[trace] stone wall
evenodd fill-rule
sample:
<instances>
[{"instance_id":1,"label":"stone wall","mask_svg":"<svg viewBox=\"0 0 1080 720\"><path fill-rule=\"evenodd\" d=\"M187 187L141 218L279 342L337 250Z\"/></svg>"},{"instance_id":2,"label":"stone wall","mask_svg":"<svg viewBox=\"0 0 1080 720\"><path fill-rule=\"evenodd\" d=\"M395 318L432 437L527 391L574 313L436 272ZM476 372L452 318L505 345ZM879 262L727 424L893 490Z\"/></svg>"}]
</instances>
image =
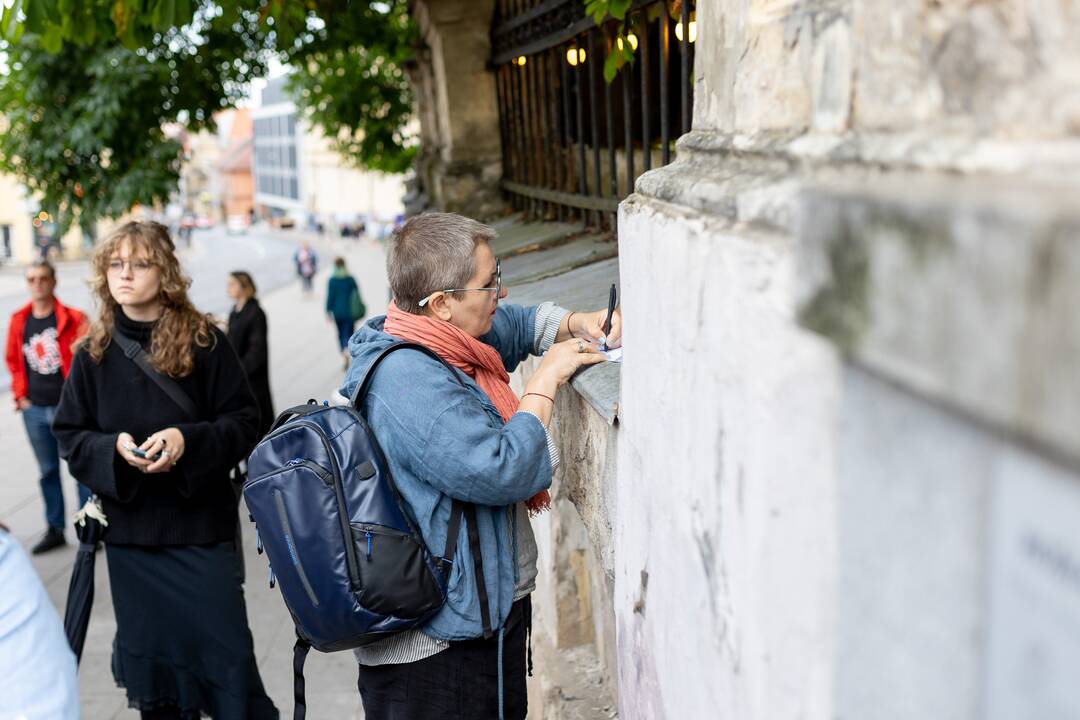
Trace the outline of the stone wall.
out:
<instances>
[{"instance_id":1,"label":"stone wall","mask_svg":"<svg viewBox=\"0 0 1080 720\"><path fill-rule=\"evenodd\" d=\"M1075 174L1080 165L1077 112L1080 95L1080 10L1066 2L699 1L694 130L679 140L677 163L645 175L620 210L620 260L627 352L622 372L615 536L615 598L621 716L628 718L1043 718L1080 714L1080 699L1068 679L1080 656L1080 642L1066 630L1080 622L1080 447L1075 430L1080 410L1080 329L1070 311L1080 306Z\"/></svg>"}]
</instances>

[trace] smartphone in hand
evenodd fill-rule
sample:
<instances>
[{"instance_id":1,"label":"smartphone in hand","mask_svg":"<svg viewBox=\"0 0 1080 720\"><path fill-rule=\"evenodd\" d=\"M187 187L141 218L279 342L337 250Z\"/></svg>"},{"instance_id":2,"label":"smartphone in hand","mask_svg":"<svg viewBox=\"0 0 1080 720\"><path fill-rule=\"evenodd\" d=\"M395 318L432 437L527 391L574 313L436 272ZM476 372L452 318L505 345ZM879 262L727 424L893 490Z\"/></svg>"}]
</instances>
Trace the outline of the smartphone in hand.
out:
<instances>
[{"instance_id":1,"label":"smartphone in hand","mask_svg":"<svg viewBox=\"0 0 1080 720\"><path fill-rule=\"evenodd\" d=\"M144 459L148 459L152 461L155 461L160 458L160 453L152 457L147 456L146 452L135 446L131 446L128 448L131 453L137 457Z\"/></svg>"}]
</instances>

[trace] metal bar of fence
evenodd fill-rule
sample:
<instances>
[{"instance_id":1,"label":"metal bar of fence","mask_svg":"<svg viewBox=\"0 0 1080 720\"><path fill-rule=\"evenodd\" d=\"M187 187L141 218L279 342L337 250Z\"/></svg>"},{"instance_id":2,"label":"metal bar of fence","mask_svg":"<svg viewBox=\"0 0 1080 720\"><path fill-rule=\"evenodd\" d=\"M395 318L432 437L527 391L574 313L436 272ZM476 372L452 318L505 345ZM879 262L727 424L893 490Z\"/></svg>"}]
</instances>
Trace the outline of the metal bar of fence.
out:
<instances>
[{"instance_id":1,"label":"metal bar of fence","mask_svg":"<svg viewBox=\"0 0 1080 720\"><path fill-rule=\"evenodd\" d=\"M689 0L683 0L681 4L681 15L680 20L682 27L682 37L680 41L681 65L681 92L682 134L690 132L689 88Z\"/></svg>"},{"instance_id":2,"label":"metal bar of fence","mask_svg":"<svg viewBox=\"0 0 1080 720\"><path fill-rule=\"evenodd\" d=\"M616 212L620 201L616 198L588 196L534 187L525 184L512 181L502 181L502 188L511 193L538 199L542 199L580 209L604 212Z\"/></svg>"},{"instance_id":3,"label":"metal bar of fence","mask_svg":"<svg viewBox=\"0 0 1080 720\"><path fill-rule=\"evenodd\" d=\"M608 155L610 195L618 200L619 195L618 191L615 146L615 135L613 113L612 84L604 82L606 125L606 135ZM609 55L612 50L612 42L610 32L605 31L606 48ZM615 230L614 216L610 220L611 230Z\"/></svg>"},{"instance_id":4,"label":"metal bar of fence","mask_svg":"<svg viewBox=\"0 0 1080 720\"><path fill-rule=\"evenodd\" d=\"M600 155L600 122L598 117L596 85L598 78L599 56L596 52L596 46L595 39L596 29L592 28L588 33L588 77L590 106L589 108L593 157L593 194L602 197ZM598 227L602 224L601 214L597 212L594 216L595 222Z\"/></svg>"},{"instance_id":5,"label":"metal bar of fence","mask_svg":"<svg viewBox=\"0 0 1080 720\"><path fill-rule=\"evenodd\" d=\"M510 141L507 132L507 128L506 105L503 84L504 68L500 67L495 69L495 79L497 99L497 103L499 115L499 127L500 135L503 177L511 177L510 157L511 149Z\"/></svg>"},{"instance_id":6,"label":"metal bar of fence","mask_svg":"<svg viewBox=\"0 0 1080 720\"><path fill-rule=\"evenodd\" d=\"M534 172L533 184L542 186L544 182L546 163L542 150L543 143L542 130L540 123L540 114L542 98L539 92L539 80L536 70L536 57L531 55L525 68L527 72L526 77L529 89L529 115L531 134L530 152L532 153ZM546 209L543 203L538 203L537 206L540 217L544 218Z\"/></svg>"},{"instance_id":7,"label":"metal bar of fence","mask_svg":"<svg viewBox=\"0 0 1080 720\"><path fill-rule=\"evenodd\" d=\"M563 155L561 159L564 164L565 176L564 189L572 187L572 152L570 142L571 135L570 128L571 123L570 110L569 65L562 58L557 56L561 72L561 80L563 104Z\"/></svg>"},{"instance_id":8,"label":"metal bar of fence","mask_svg":"<svg viewBox=\"0 0 1080 720\"><path fill-rule=\"evenodd\" d=\"M661 137L661 164L666 166L670 161L670 129L668 87L669 50L669 21L667 13L663 12L658 22L659 30L659 41L660 45L658 57Z\"/></svg>"},{"instance_id":9,"label":"metal bar of fence","mask_svg":"<svg viewBox=\"0 0 1080 720\"><path fill-rule=\"evenodd\" d=\"M514 169L513 178L518 181L522 179L522 142L521 133L517 133L517 110L515 102L516 94L514 90L514 68L509 65L504 65L505 75L503 82L507 91L507 129L510 134L510 140L513 147L513 154L510 160ZM514 209L521 209L521 203L514 199Z\"/></svg>"},{"instance_id":10,"label":"metal bar of fence","mask_svg":"<svg viewBox=\"0 0 1080 720\"><path fill-rule=\"evenodd\" d=\"M646 12L642 12L639 16L642 20L642 31L639 43L641 52L641 87L643 168L644 173L651 169L651 147L649 85L650 76L648 55L650 30Z\"/></svg>"},{"instance_id":11,"label":"metal bar of fence","mask_svg":"<svg viewBox=\"0 0 1080 720\"><path fill-rule=\"evenodd\" d=\"M517 71L522 88L522 104L521 108L523 124L525 129L525 141L523 149L528 161L529 171L526 176L526 182L532 185L536 185L537 165L534 150L535 133L532 124L532 107L534 99L530 88L527 64L517 66ZM533 199L530 203L530 216L536 217L537 212L537 203Z\"/></svg>"},{"instance_id":12,"label":"metal bar of fence","mask_svg":"<svg viewBox=\"0 0 1080 720\"><path fill-rule=\"evenodd\" d=\"M510 69L511 83L513 91L513 108L515 129L518 135L517 151L520 162L519 175L521 181L528 183L530 175L527 148L528 140L522 110L522 98L520 77L518 72L519 66L511 64ZM528 210L528 202L524 209Z\"/></svg>"},{"instance_id":13,"label":"metal bar of fence","mask_svg":"<svg viewBox=\"0 0 1080 720\"><path fill-rule=\"evenodd\" d=\"M560 188L561 181L560 162L553 149L553 140L556 136L556 126L552 116L552 106L556 104L556 98L551 88L550 51L544 51L541 55L542 87L544 102L546 153L549 165L549 185L553 188ZM555 204L554 209L558 220L563 220L562 204Z\"/></svg>"},{"instance_id":14,"label":"metal bar of fence","mask_svg":"<svg viewBox=\"0 0 1080 720\"><path fill-rule=\"evenodd\" d=\"M505 115L504 123L506 130L508 146L507 159L509 171L507 176L515 180L519 179L518 170L517 150L518 146L513 125L513 114L510 83L510 75L511 69L508 65L499 66L498 78L502 88L503 108ZM511 205L516 209L518 201L518 197L511 197Z\"/></svg>"},{"instance_id":15,"label":"metal bar of fence","mask_svg":"<svg viewBox=\"0 0 1080 720\"><path fill-rule=\"evenodd\" d=\"M578 144L578 165L579 193L583 196L587 195L587 179L583 119L583 96L581 79L584 71L580 59L573 71L575 83L574 91L575 101L576 129ZM583 213L582 221L588 221Z\"/></svg>"},{"instance_id":16,"label":"metal bar of fence","mask_svg":"<svg viewBox=\"0 0 1080 720\"><path fill-rule=\"evenodd\" d=\"M550 113L551 101L549 93L549 86L547 68L547 53L543 52L537 58L537 71L540 79L539 86L541 101L541 113L543 144L544 168L544 187L551 187L554 181L554 164L552 158L552 129L550 119ZM556 210L555 206L549 204L548 213Z\"/></svg>"},{"instance_id":17,"label":"metal bar of fence","mask_svg":"<svg viewBox=\"0 0 1080 720\"><path fill-rule=\"evenodd\" d=\"M546 99L541 89L541 77L539 63L539 56L530 57L529 63L534 100L534 126L536 130L536 138L535 142L537 161L539 185L547 187L549 180L549 153L545 152L548 141L548 137L544 127L543 118ZM546 219L551 208L549 204L545 203L541 207L541 215Z\"/></svg>"}]
</instances>

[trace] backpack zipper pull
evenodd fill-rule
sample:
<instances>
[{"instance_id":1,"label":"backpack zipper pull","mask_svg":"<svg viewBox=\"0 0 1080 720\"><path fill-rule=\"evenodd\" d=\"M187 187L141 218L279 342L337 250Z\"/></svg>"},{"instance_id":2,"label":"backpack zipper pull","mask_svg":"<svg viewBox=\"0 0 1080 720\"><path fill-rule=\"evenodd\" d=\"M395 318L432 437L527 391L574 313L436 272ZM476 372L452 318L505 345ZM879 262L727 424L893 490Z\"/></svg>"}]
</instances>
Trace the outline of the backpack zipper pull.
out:
<instances>
[{"instance_id":1,"label":"backpack zipper pull","mask_svg":"<svg viewBox=\"0 0 1080 720\"><path fill-rule=\"evenodd\" d=\"M372 545L372 536L369 531L365 531L365 535L367 542L367 558L370 562L371 559Z\"/></svg>"},{"instance_id":2,"label":"backpack zipper pull","mask_svg":"<svg viewBox=\"0 0 1080 720\"><path fill-rule=\"evenodd\" d=\"M272 566L268 561L269 585L270 589L275 587L275 574L273 570Z\"/></svg>"},{"instance_id":3,"label":"backpack zipper pull","mask_svg":"<svg viewBox=\"0 0 1080 720\"><path fill-rule=\"evenodd\" d=\"M263 553L263 548L261 540L261 536L257 524L255 529L256 535L256 547L258 555Z\"/></svg>"}]
</instances>

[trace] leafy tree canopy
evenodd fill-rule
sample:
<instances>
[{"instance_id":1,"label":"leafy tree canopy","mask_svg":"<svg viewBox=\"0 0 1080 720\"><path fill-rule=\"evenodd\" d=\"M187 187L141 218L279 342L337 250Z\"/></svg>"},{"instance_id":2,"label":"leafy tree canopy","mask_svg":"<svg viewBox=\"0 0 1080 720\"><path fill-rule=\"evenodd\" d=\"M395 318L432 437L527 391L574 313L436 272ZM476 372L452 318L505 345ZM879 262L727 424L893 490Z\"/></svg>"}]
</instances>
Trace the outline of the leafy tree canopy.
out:
<instances>
[{"instance_id":1,"label":"leafy tree canopy","mask_svg":"<svg viewBox=\"0 0 1080 720\"><path fill-rule=\"evenodd\" d=\"M264 75L272 55L297 68L290 85L299 106L355 163L386 171L399 171L408 166L412 151L403 130L412 105L400 65L410 54L411 32L404 0L365 2L305 0L15 0L0 16L0 37L6 41L7 73L0 76L0 110L6 126L0 137L0 168L16 174L42 197L43 208L55 214L62 229L77 216L84 227L99 217L114 217L137 203L149 204L167 199L179 180L180 147L164 135L163 126L176 122L194 130L213 127L213 112L236 104L244 95L247 82Z\"/></svg>"}]
</instances>

